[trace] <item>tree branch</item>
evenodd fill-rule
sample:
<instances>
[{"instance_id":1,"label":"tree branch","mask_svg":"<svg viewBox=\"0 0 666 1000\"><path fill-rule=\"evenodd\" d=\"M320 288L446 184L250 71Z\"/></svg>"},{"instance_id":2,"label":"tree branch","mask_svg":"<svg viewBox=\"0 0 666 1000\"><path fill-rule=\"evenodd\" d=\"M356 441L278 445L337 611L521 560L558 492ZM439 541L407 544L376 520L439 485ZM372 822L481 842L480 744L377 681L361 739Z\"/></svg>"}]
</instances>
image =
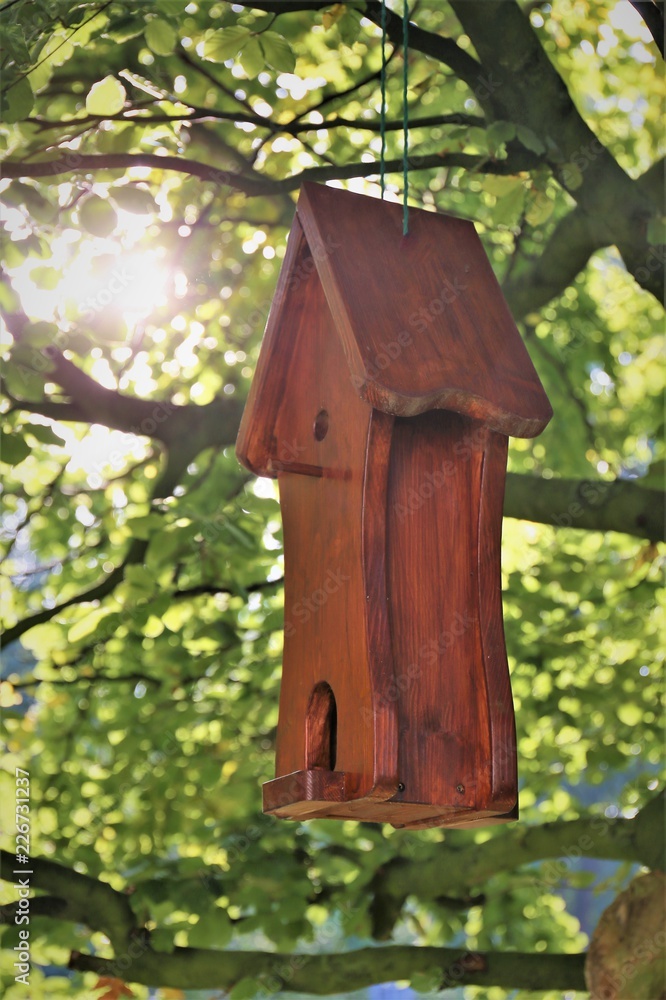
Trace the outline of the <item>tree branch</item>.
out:
<instances>
[{"instance_id":1,"label":"tree branch","mask_svg":"<svg viewBox=\"0 0 666 1000\"><path fill-rule=\"evenodd\" d=\"M479 77L483 71L479 62L462 49L454 40L422 29L410 22L409 33L409 47L446 65L461 79L472 87L479 84ZM318 10L330 6L330 0L238 0L242 6L249 7L267 12L284 13L307 10ZM387 37L397 46L402 45L402 18L387 7L386 14ZM377 0L368 0L363 14L377 25L381 24L381 3Z\"/></svg>"},{"instance_id":2,"label":"tree branch","mask_svg":"<svg viewBox=\"0 0 666 1000\"><path fill-rule=\"evenodd\" d=\"M479 79L483 72L481 64L458 45L453 39L422 29L410 22L409 31L409 48L436 60L451 69L456 76L465 82L473 89L479 86ZM397 46L401 46L403 41L402 17L387 8L386 15L386 26L388 38ZM369 0L364 15L377 24L381 24L382 13L380 0Z\"/></svg>"},{"instance_id":3,"label":"tree branch","mask_svg":"<svg viewBox=\"0 0 666 1000\"><path fill-rule=\"evenodd\" d=\"M223 171L208 164L178 156L165 156L149 153L110 153L106 154L70 154L47 161L32 162L4 161L2 174L7 178L29 177L33 178L100 170L125 170L136 165L161 170L172 170L235 189L250 196L286 193L296 190L304 180L321 181L379 175L379 161L307 168L284 179L273 179L256 173L252 176L230 171ZM536 156L526 150L519 150L510 158L494 161L485 156L444 151L410 159L410 169L415 171L447 167L456 167L493 174L507 175L531 169L539 162ZM403 165L401 158L386 161L386 173L402 173Z\"/></svg>"},{"instance_id":4,"label":"tree branch","mask_svg":"<svg viewBox=\"0 0 666 1000\"><path fill-rule=\"evenodd\" d=\"M65 126L91 124L98 125L107 121L149 125L173 122L194 122L198 124L217 121L223 121L253 124L257 127L266 129L276 136L282 133L295 136L312 131L331 130L338 128L351 128L357 131L368 131L380 133L381 123L377 120L360 119L356 120L337 117L317 123L300 120L316 108L308 109L290 122L282 123L263 117L240 113L218 111L192 106L189 113L170 115L165 113L155 114L131 114L127 112L107 116L89 115L79 119L72 119L65 122L48 120L36 117L26 119L42 129L56 129ZM411 118L409 122L409 129L436 127L443 125L454 125L474 127L482 127L487 123L482 116L459 113L446 114ZM405 128L402 118L385 122L385 131L397 131Z\"/></svg>"},{"instance_id":5,"label":"tree branch","mask_svg":"<svg viewBox=\"0 0 666 1000\"><path fill-rule=\"evenodd\" d=\"M661 491L645 488L635 481L620 481L549 479L508 473L505 503L505 516L558 526L570 526L588 530L617 531L656 541L664 539L665 494ZM94 420L100 424L113 419L109 426L148 436L166 444L169 450L169 468L160 482L160 491L169 496L187 465L206 447L234 444L242 411L241 403L225 397L202 406L193 404L177 407L172 404L135 400L151 413L142 425L121 426L124 401L133 399L103 388L63 358L64 365L58 377L71 389L78 388L87 396L91 412L99 390L112 396L110 404L95 411ZM46 412L49 403L29 404L25 408L32 412ZM77 419L68 408L59 419ZM157 423L158 414L163 422ZM49 404L53 407L66 404Z\"/></svg>"},{"instance_id":6,"label":"tree branch","mask_svg":"<svg viewBox=\"0 0 666 1000\"><path fill-rule=\"evenodd\" d=\"M246 978L257 982L258 996L279 994L285 991L321 996L356 990L377 984L410 979L417 973L430 974L440 979L436 990L472 985L527 990L585 990L584 954L471 953L461 949L401 946L397 945L384 948L365 948L343 953L310 955L301 954L281 955L258 952L176 948L169 954L146 951L130 964L130 970L121 973L132 982L178 989L227 989ZM127 966L93 956L75 953L69 968L112 976Z\"/></svg>"},{"instance_id":7,"label":"tree branch","mask_svg":"<svg viewBox=\"0 0 666 1000\"><path fill-rule=\"evenodd\" d=\"M521 318L528 314L539 310L573 281L578 273L585 267L592 254L604 246L604 241L593 230L585 213L577 207L559 221L539 257L504 284L503 291L514 317Z\"/></svg>"},{"instance_id":8,"label":"tree branch","mask_svg":"<svg viewBox=\"0 0 666 1000\"><path fill-rule=\"evenodd\" d=\"M47 400L33 401L20 399L11 395L4 386L2 390L12 404L12 410L19 410L24 412L37 414L54 420L66 422L80 422L91 423L89 415L79 406L73 402L63 402Z\"/></svg>"},{"instance_id":9,"label":"tree branch","mask_svg":"<svg viewBox=\"0 0 666 1000\"><path fill-rule=\"evenodd\" d=\"M1 849L0 862L3 871L2 880L13 882L23 866L32 870L31 885L64 902L67 908L66 913L61 918L83 923L92 930L100 931L108 935L115 949L121 951L125 949L130 934L135 927L136 920L127 895L114 889L107 883L69 869L44 857L31 857L29 865L21 866L14 854Z\"/></svg>"},{"instance_id":10,"label":"tree branch","mask_svg":"<svg viewBox=\"0 0 666 1000\"><path fill-rule=\"evenodd\" d=\"M563 527L600 531L616 531L655 541L665 540L666 494L662 491L641 486L639 481L623 480L608 481L594 480L546 479L539 477L509 473L507 477L504 507L504 516Z\"/></svg>"},{"instance_id":11,"label":"tree branch","mask_svg":"<svg viewBox=\"0 0 666 1000\"><path fill-rule=\"evenodd\" d=\"M254 952L177 948L171 953L153 952L148 936L131 909L126 894L46 859L31 858L32 886L50 894L48 902L33 901L45 915L81 923L108 935L114 948L114 960L73 953L70 967L84 971L94 971L148 985L187 989L225 988L246 977L262 980L271 978L271 993L286 990L318 994L333 993L392 980L410 978L417 972L441 972L441 988L457 985L501 986L517 989L582 989L583 955L469 954L458 949L398 947L364 949L343 954L279 955ZM664 867L664 794L653 798L634 819L589 817L531 827L515 826L498 833L480 846L457 831L449 831L444 849L446 864L441 856L425 862L397 858L381 868L382 892L400 906L412 893L427 901L446 895L464 895L496 874L539 860L561 858L565 860L535 874L535 883L547 889L558 884L573 859L583 856L634 862L656 868ZM18 865L13 854L1 851L0 858L11 882ZM66 908L58 910L57 901L62 900ZM14 911L5 907L5 919Z\"/></svg>"},{"instance_id":12,"label":"tree branch","mask_svg":"<svg viewBox=\"0 0 666 1000\"><path fill-rule=\"evenodd\" d=\"M451 0L451 6L473 44L492 85L475 91L489 118L509 121L529 127L544 145L543 159L553 170L558 180L575 199L584 218L577 231L583 242L576 243L573 225L569 230L569 251L579 261L589 258L589 247L616 245L637 281L660 301L664 290L664 263L647 239L648 221L655 216L654 206L647 192L623 170L611 153L597 138L576 108L564 82L516 0L499 0L490 4L483 0ZM571 263L559 273L553 272L548 282L560 292L570 282L572 267ZM511 37L510 59L500 39ZM613 210L621 204L622 212Z\"/></svg>"},{"instance_id":13,"label":"tree branch","mask_svg":"<svg viewBox=\"0 0 666 1000\"><path fill-rule=\"evenodd\" d=\"M50 608L45 608L19 621L15 625L5 629L0 637L1 645L5 647L18 639L32 628L49 621L69 608L79 604L97 602L108 596L123 579L126 566L142 562L148 542L136 538L132 543L125 558L121 564L113 569L103 580L85 592L74 596Z\"/></svg>"},{"instance_id":14,"label":"tree branch","mask_svg":"<svg viewBox=\"0 0 666 1000\"><path fill-rule=\"evenodd\" d=\"M176 948L170 953L152 951L148 933L139 925L125 894L104 883L43 858L30 858L31 885L50 894L47 903L32 902L43 915L76 922L107 934L115 951L113 960L73 951L69 968L123 978L130 982L181 989L229 988L245 977L256 980L276 994L286 990L321 995L362 988L378 983L410 978L417 972L432 973L440 977L440 988L465 985L498 986L521 989L584 989L584 955L555 955L508 953L469 953L462 949L397 946L361 949L345 953L308 955L187 948ZM6 872L21 870L14 855L2 850L0 859ZM11 916L11 903L4 913L6 919ZM66 908L57 911L58 901Z\"/></svg>"},{"instance_id":15,"label":"tree branch","mask_svg":"<svg viewBox=\"0 0 666 1000\"><path fill-rule=\"evenodd\" d=\"M440 857L427 861L410 862L398 857L384 867L381 886L384 894L402 901L412 894L423 900L432 900L443 894L456 895L483 884L497 872L514 870L520 866L542 860L563 858L569 860L542 875L535 874L535 882L557 885L570 864L571 858L590 857L608 860L633 862L662 870L666 861L666 826L664 812L664 793L647 803L634 819L587 816L574 820L559 821L536 826L512 825L480 846L462 837L460 831L447 832L446 849L447 862L444 866Z\"/></svg>"}]
</instances>

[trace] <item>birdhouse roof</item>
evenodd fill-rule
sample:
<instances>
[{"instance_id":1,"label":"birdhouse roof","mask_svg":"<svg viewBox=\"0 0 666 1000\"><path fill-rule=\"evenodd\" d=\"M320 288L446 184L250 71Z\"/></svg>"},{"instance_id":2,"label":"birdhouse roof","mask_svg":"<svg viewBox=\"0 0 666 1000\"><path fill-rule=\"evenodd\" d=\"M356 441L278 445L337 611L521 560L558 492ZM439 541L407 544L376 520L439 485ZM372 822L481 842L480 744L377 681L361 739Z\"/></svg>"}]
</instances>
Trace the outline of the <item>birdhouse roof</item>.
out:
<instances>
[{"instance_id":1,"label":"birdhouse roof","mask_svg":"<svg viewBox=\"0 0 666 1000\"><path fill-rule=\"evenodd\" d=\"M448 409L479 420L503 434L530 438L541 432L552 416L550 404L518 331L472 222L410 207L408 236L402 234L402 206L323 185L304 183L301 189L294 223L255 378L262 393L252 393L247 408L257 408L268 397L277 406L282 395L277 386L298 385L297 373L282 370L280 340L289 337L293 328L288 311L293 308L299 282L314 266L343 348L353 386L374 408L399 416L413 416L431 409ZM274 422L276 413L263 413L267 428Z\"/></svg>"}]
</instances>

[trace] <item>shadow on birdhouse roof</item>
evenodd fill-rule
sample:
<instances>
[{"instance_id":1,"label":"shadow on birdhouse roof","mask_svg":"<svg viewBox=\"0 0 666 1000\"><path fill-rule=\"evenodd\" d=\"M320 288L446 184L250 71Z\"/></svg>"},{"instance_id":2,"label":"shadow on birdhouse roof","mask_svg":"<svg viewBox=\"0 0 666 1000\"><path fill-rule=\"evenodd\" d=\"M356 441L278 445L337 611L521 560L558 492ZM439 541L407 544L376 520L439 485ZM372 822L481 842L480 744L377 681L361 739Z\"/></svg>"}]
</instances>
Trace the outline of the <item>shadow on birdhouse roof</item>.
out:
<instances>
[{"instance_id":1,"label":"shadow on birdhouse roof","mask_svg":"<svg viewBox=\"0 0 666 1000\"><path fill-rule=\"evenodd\" d=\"M553 412L472 222L423 210L409 209L409 235L402 236L402 206L327 186L303 184L244 421L264 423L267 445L283 392L296 373L284 370L284 358L292 355L281 343L296 327L291 313L298 310L298 285L316 271L344 351L352 383L359 395L375 408L397 416L412 416L434 409L445 409L469 416L506 435L531 438L543 431ZM245 452L241 427L239 454ZM261 399L262 414L254 413Z\"/></svg>"}]
</instances>

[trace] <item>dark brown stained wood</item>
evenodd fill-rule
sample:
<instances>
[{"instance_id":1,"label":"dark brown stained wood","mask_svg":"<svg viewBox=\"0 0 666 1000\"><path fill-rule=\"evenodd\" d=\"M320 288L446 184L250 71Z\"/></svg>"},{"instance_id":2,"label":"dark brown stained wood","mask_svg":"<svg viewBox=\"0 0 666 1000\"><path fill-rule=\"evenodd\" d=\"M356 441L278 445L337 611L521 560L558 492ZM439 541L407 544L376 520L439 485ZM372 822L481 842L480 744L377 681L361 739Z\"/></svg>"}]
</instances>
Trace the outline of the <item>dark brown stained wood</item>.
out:
<instances>
[{"instance_id":1,"label":"dark brown stained wood","mask_svg":"<svg viewBox=\"0 0 666 1000\"><path fill-rule=\"evenodd\" d=\"M298 218L295 218L289 236L287 248L267 322L259 359L241 421L236 444L236 456L249 469L258 475L275 477L279 468L287 467L298 458L284 441L276 453L275 420L285 392L285 374L292 372L291 361L295 339L290 333L302 321L306 298L299 293L300 281L294 276L301 272L309 258L308 248Z\"/></svg>"},{"instance_id":2,"label":"dark brown stained wood","mask_svg":"<svg viewBox=\"0 0 666 1000\"><path fill-rule=\"evenodd\" d=\"M517 800L513 711L503 637L499 585L499 562L506 439L478 423L453 413L435 411L415 418L395 420L387 496L388 526L387 550L391 631L399 702L399 776L404 788L392 801L424 804L423 816L411 821L420 822L430 816L436 822L456 822L468 815L488 816L509 811ZM496 572L492 581L484 579L491 567Z\"/></svg>"},{"instance_id":3,"label":"dark brown stained wood","mask_svg":"<svg viewBox=\"0 0 666 1000\"><path fill-rule=\"evenodd\" d=\"M482 420L492 428L507 435L531 437L543 431L553 412L471 221L410 208L409 236L402 237L402 209L399 205L308 182L301 189L297 213L316 263L356 387L375 408L406 417L439 407Z\"/></svg>"},{"instance_id":4,"label":"dark brown stained wood","mask_svg":"<svg viewBox=\"0 0 666 1000\"><path fill-rule=\"evenodd\" d=\"M306 716L306 769L321 769L334 772L337 753L337 707L334 694L329 684L324 681L316 685L311 694Z\"/></svg>"},{"instance_id":5,"label":"dark brown stained wood","mask_svg":"<svg viewBox=\"0 0 666 1000\"><path fill-rule=\"evenodd\" d=\"M276 778L263 786L264 811L285 819L348 818L411 827L484 825L517 819L517 774L514 717L502 620L500 549L508 433L531 437L550 419L550 408L471 223L411 210L409 237L403 239L401 207L331 189L308 185L302 191L237 444L238 457L254 472L279 478L285 550L285 638L276 753Z\"/></svg>"},{"instance_id":6,"label":"dark brown stained wood","mask_svg":"<svg viewBox=\"0 0 666 1000\"><path fill-rule=\"evenodd\" d=\"M492 795L499 808L506 811L508 819L517 819L517 765L515 719L504 633L501 588L501 541L508 444L508 438L488 430L484 453L479 501L478 564L478 604L481 611L481 637L489 706L489 720L491 732Z\"/></svg>"},{"instance_id":7,"label":"dark brown stained wood","mask_svg":"<svg viewBox=\"0 0 666 1000\"><path fill-rule=\"evenodd\" d=\"M346 777L344 773L326 771L322 769L296 771L263 784L263 806L264 812L273 814L281 818L315 818L328 815L327 810L335 803L344 802L346 794Z\"/></svg>"},{"instance_id":8,"label":"dark brown stained wood","mask_svg":"<svg viewBox=\"0 0 666 1000\"><path fill-rule=\"evenodd\" d=\"M299 309L289 310L290 348L288 362L298 374L297 391L287 392L268 404L274 407L272 453L303 466L323 470L321 476L278 470L285 545L285 642L276 756L277 781L265 787L265 803L272 812L275 794L285 812L283 776L317 770L317 761L308 750L308 718L310 733L317 724L309 712L316 687L328 684L337 705L335 770L345 774L345 793L348 798L388 798L397 790L397 707L384 696L393 672L388 633L376 634L376 594L384 585L384 537L380 497L372 493L373 527L364 526L364 493L385 485L392 419L371 409L357 394L347 373L341 346L316 273L312 271L300 281L296 293L287 292L285 304L297 293ZM315 784L303 777L298 794L322 789L323 776L317 775ZM364 565L374 568L373 591L366 588Z\"/></svg>"}]
</instances>

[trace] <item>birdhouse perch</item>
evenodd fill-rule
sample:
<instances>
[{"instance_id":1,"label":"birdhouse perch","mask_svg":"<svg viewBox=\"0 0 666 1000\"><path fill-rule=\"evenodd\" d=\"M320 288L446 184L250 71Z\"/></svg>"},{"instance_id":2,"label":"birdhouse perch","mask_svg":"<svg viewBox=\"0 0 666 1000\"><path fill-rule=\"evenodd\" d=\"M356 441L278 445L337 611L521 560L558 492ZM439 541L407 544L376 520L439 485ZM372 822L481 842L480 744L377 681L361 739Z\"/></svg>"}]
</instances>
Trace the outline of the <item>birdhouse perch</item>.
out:
<instances>
[{"instance_id":1,"label":"birdhouse perch","mask_svg":"<svg viewBox=\"0 0 666 1000\"><path fill-rule=\"evenodd\" d=\"M409 237L403 238L400 206L325 186L303 185L237 444L238 458L257 475L278 477L284 529L285 563L285 640L274 780L264 784L264 811L286 818L332 817L387 822L399 827L458 826L501 821L518 816L515 725L502 621L500 547L508 435L532 437L545 427L553 413L471 222L412 209Z\"/></svg>"}]
</instances>

